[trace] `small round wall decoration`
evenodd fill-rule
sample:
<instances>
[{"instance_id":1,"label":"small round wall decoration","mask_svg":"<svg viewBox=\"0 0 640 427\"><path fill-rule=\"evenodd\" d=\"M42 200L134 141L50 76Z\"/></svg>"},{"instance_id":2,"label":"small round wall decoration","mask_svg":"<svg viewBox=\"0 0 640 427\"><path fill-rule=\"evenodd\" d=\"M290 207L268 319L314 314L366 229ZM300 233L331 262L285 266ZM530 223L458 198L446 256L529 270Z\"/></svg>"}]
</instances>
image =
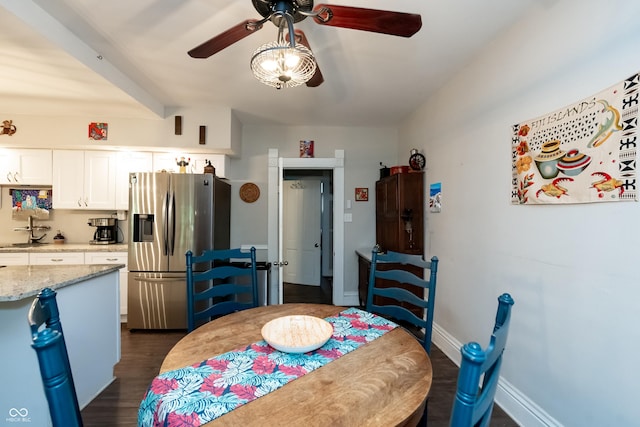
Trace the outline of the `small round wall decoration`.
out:
<instances>
[{"instance_id":1,"label":"small round wall decoration","mask_svg":"<svg viewBox=\"0 0 640 427\"><path fill-rule=\"evenodd\" d=\"M259 188L256 184L252 183L246 183L241 186L239 191L240 197L244 202L248 203L252 203L256 201L260 196L260 192Z\"/></svg>"}]
</instances>

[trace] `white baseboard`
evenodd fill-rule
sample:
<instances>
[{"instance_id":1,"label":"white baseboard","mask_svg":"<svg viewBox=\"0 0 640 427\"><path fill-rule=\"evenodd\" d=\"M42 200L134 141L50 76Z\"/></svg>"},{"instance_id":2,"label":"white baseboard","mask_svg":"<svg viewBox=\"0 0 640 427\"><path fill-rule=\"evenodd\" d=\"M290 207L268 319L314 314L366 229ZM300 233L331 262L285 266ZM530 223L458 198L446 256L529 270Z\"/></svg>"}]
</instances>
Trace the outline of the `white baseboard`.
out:
<instances>
[{"instance_id":1,"label":"white baseboard","mask_svg":"<svg viewBox=\"0 0 640 427\"><path fill-rule=\"evenodd\" d=\"M496 404L502 409L516 422L521 426L532 427L563 427L563 425L549 415L541 408L502 377L500 377L496 393L495 400ZM442 352L458 366L460 366L461 358L460 349L462 344L435 323L433 325L432 341Z\"/></svg>"}]
</instances>

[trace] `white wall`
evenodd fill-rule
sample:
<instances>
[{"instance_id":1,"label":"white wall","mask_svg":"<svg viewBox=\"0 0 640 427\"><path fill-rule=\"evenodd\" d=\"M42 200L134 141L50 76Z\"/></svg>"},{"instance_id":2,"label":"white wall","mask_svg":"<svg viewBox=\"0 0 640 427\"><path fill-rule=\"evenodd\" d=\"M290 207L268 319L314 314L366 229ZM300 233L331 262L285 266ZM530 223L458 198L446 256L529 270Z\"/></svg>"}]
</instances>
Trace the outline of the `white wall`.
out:
<instances>
[{"instance_id":1,"label":"white wall","mask_svg":"<svg viewBox=\"0 0 640 427\"><path fill-rule=\"evenodd\" d=\"M277 148L281 157L299 158L299 140L315 140L315 158L333 158L337 149L345 149L345 198L351 200L352 208L344 211L352 213L353 222L345 224L345 272L344 283L345 293L357 294L357 259L355 249L363 247L372 247L375 243L375 182L379 177L379 163L396 164L397 131L391 128L309 127L245 126L243 130L242 152L239 158L231 159L229 176L232 188L231 246L237 246L243 244L267 244L267 197L275 196L267 194L268 148ZM261 193L260 199L252 204L248 204L240 200L238 193L240 186L246 182L254 182L259 186ZM355 187L369 187L369 202L354 202Z\"/></svg>"},{"instance_id":2,"label":"white wall","mask_svg":"<svg viewBox=\"0 0 640 427\"><path fill-rule=\"evenodd\" d=\"M110 149L121 146L130 147L148 151L161 151L166 148L173 148L193 153L213 153L234 155L240 147L238 141L238 121L229 107L212 107L205 109L174 108L166 119L148 119L115 117L95 115L90 116L79 111L77 116L41 116L9 115L18 132L9 137L4 136L0 142L1 147L30 148ZM108 126L108 140L94 141L88 139L88 127L91 122L106 122ZM182 115L182 135L175 135L175 115ZM206 125L206 144L199 144L199 128Z\"/></svg>"},{"instance_id":3,"label":"white wall","mask_svg":"<svg viewBox=\"0 0 640 427\"><path fill-rule=\"evenodd\" d=\"M511 125L550 112L596 93L640 71L640 3L635 0L567 0L545 2L507 32L408 119L400 132L399 156L416 147L424 151L427 160L426 183L442 182L443 200L442 213L426 213L427 256L438 255L440 262L435 314L437 344L459 361L458 345L474 339L486 346L494 320L498 294L509 291L515 299L510 335L502 372L504 382L498 400L522 425L609 426L639 425L640 415L637 386L640 374L634 363L640 351L640 276L637 265L640 258L640 203L630 202L553 206L516 206L510 204L511 162Z\"/></svg>"}]
</instances>

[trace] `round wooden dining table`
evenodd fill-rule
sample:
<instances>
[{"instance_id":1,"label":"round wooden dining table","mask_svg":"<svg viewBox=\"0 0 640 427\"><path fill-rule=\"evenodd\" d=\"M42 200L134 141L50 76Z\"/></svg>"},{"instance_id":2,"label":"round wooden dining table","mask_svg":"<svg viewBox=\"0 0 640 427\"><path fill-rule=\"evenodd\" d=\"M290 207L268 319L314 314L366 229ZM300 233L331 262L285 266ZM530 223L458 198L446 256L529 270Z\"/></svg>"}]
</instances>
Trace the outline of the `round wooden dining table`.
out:
<instances>
[{"instance_id":1,"label":"round wooden dining table","mask_svg":"<svg viewBox=\"0 0 640 427\"><path fill-rule=\"evenodd\" d=\"M207 426L383 426L415 426L422 416L432 381L432 368L430 360L420 343L407 331L398 327L361 347L297 379L270 393L237 408L204 425ZM266 322L281 316L301 314L324 318L338 314L347 307L317 304L284 304L258 307L224 316L202 325L181 339L167 354L160 369L160 373L184 367L261 340L261 328Z\"/></svg>"}]
</instances>

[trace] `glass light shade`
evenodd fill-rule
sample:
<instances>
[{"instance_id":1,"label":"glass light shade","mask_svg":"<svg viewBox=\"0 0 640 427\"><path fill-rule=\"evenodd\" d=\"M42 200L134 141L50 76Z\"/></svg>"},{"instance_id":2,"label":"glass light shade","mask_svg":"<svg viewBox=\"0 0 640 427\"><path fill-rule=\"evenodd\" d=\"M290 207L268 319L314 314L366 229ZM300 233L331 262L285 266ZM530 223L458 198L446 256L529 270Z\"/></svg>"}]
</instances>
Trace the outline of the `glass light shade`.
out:
<instances>
[{"instance_id":1,"label":"glass light shade","mask_svg":"<svg viewBox=\"0 0 640 427\"><path fill-rule=\"evenodd\" d=\"M258 48L252 56L250 66L255 77L260 81L265 84L279 89L285 87L294 87L306 83L314 74L316 70L316 63L312 53L305 45L297 44L292 48L289 43L283 42L270 42Z\"/></svg>"}]
</instances>

